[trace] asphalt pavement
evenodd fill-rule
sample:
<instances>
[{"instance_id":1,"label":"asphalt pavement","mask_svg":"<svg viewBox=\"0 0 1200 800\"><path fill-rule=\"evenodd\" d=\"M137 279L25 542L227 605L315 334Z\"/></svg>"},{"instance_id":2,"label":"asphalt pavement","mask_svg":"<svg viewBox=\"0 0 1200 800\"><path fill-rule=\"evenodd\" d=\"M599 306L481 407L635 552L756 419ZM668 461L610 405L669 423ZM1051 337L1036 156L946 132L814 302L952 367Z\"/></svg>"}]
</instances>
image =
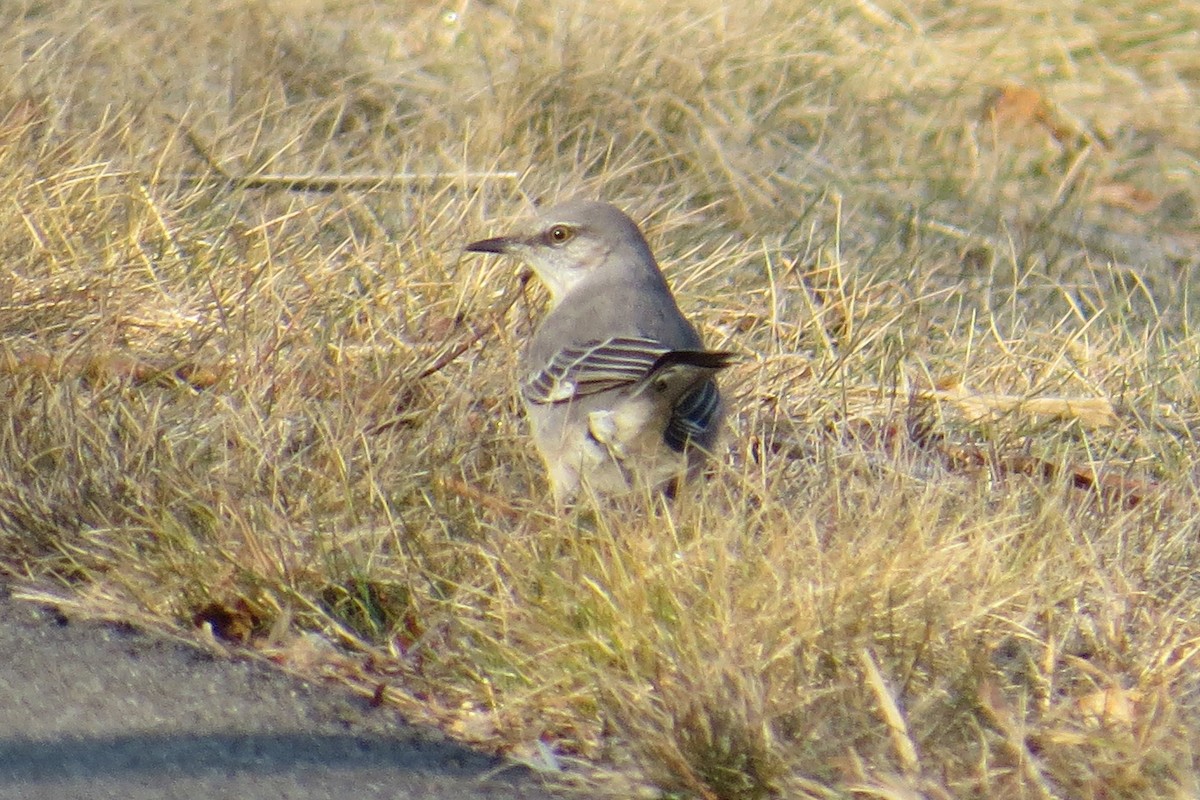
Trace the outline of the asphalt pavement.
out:
<instances>
[{"instance_id":1,"label":"asphalt pavement","mask_svg":"<svg viewBox=\"0 0 1200 800\"><path fill-rule=\"evenodd\" d=\"M549 800L558 796L542 786L535 773L453 743L435 731L409 725L388 708L377 708L338 686L304 683L257 661L220 658L204 650L126 626L66 619L56 611L13 599L9 590L0 584L0 800L122 800L236 798L240 800L319 800L330 798L409 800Z\"/></svg>"}]
</instances>

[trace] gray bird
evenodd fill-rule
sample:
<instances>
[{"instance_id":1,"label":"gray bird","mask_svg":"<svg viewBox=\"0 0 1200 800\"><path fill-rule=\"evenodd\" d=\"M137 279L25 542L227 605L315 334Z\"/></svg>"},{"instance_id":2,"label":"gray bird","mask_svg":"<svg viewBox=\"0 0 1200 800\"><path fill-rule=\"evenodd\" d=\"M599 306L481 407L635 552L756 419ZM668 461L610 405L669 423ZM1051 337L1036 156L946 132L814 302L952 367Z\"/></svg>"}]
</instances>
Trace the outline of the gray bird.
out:
<instances>
[{"instance_id":1,"label":"gray bird","mask_svg":"<svg viewBox=\"0 0 1200 800\"><path fill-rule=\"evenodd\" d=\"M732 362L733 353L705 350L698 332L682 314L639 228L629 217L610 204L575 199L544 211L533 225L512 235L472 242L466 251L512 255L529 265L550 290L551 306L524 354L521 392L536 444L547 467L554 496L559 503L572 501L584 484L600 494L614 494L645 485L673 493L678 480L697 470L717 439L724 411L714 375Z\"/></svg>"}]
</instances>

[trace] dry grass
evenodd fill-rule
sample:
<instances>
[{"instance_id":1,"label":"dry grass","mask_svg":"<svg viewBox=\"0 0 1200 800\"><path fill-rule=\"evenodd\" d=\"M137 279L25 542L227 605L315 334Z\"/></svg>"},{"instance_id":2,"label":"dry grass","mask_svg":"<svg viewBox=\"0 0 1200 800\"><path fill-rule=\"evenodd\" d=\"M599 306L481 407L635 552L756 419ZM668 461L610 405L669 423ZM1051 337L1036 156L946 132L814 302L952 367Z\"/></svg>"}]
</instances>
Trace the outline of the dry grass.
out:
<instances>
[{"instance_id":1,"label":"dry grass","mask_svg":"<svg viewBox=\"0 0 1200 800\"><path fill-rule=\"evenodd\" d=\"M526 759L594 795L643 791L708 798L808 797L1185 798L1199 794L1200 510L1193 467L1200 402L1192 277L1200 241L1200 12L1188 4L926 3L763 3L743 12L706 0L578 5L523 3L70 2L0 8L0 388L0 547L10 570L92 612L202 628L306 672L336 675L464 739ZM555 517L511 387L518 347L537 317L541 293L519 286L511 264L461 257L461 245L528 211L528 201L578 193L611 199L640 221L708 343L746 356L724 381L733 402L729 450L712 480L668 509L652 499ZM267 188L223 177L206 158L231 175L413 173L370 191Z\"/></svg>"}]
</instances>

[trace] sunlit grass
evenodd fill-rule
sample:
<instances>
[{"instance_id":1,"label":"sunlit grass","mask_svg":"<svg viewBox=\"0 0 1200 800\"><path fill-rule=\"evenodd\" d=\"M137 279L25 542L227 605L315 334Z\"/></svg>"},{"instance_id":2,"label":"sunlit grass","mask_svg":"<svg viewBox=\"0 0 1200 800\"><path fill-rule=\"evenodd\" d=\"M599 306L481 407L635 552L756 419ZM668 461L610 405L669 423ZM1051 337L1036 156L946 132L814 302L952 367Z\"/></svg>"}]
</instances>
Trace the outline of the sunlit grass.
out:
<instances>
[{"instance_id":1,"label":"sunlit grass","mask_svg":"<svg viewBox=\"0 0 1200 800\"><path fill-rule=\"evenodd\" d=\"M1194 475L1200 346L1193 329L1200 146L1200 12L1154 1L1067 8L1043 2L764 4L743 11L704 0L566 7L550 3L244 3L199 7L147 1L13 5L0 10L0 387L0 544L9 572L85 611L206 632L310 674L333 675L469 742L523 759L595 796L798 797L1195 797L1197 787L1197 504ZM742 356L722 379L731 409L727 442L710 477L670 505L649 496L556 514L513 391L518 356L545 298L502 260L463 257L463 243L498 232L537 203L577 194L614 201L642 224L683 306L713 346ZM380 175L378 189L259 188L221 175L234 175Z\"/></svg>"}]
</instances>

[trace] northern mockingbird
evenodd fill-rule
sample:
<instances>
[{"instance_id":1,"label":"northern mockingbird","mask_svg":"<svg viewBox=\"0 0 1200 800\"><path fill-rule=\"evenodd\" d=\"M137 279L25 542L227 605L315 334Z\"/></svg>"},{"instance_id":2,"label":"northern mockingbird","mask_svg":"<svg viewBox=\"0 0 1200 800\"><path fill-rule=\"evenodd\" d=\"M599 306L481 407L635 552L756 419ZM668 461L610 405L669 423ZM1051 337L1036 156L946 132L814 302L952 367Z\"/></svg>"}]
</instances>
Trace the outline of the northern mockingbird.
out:
<instances>
[{"instance_id":1,"label":"northern mockingbird","mask_svg":"<svg viewBox=\"0 0 1200 800\"><path fill-rule=\"evenodd\" d=\"M639 228L626 214L606 203L576 200L547 209L535 223L513 234L467 244L466 251L512 255L529 265L550 290L551 306L524 354L521 393L537 446L548 470L552 489L558 502L572 501L583 484L605 495L645 485L672 493L678 480L699 468L705 454L716 442L724 409L713 375L731 363L733 353L705 350L697 330L684 318Z\"/></svg>"}]
</instances>

